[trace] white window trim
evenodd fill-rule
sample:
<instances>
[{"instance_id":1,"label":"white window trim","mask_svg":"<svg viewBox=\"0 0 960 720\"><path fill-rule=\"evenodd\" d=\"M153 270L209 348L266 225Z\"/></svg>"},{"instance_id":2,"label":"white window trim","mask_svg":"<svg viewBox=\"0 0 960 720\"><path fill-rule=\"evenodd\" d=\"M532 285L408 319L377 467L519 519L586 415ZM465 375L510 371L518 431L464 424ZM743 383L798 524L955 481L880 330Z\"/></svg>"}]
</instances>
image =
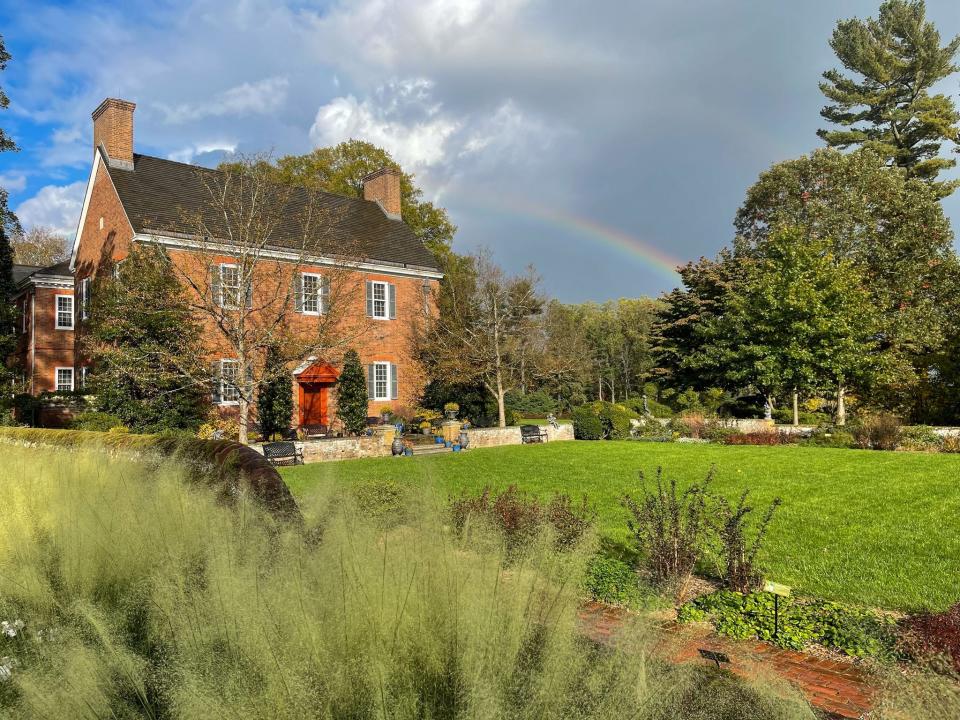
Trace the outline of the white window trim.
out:
<instances>
[{"instance_id":1,"label":"white window trim","mask_svg":"<svg viewBox=\"0 0 960 720\"><path fill-rule=\"evenodd\" d=\"M225 364L232 364L238 366L239 362L235 359L227 358L219 360L219 378L218 376L219 387L218 392L220 400L217 404L221 406L239 406L239 397L240 391L235 382L228 384L234 389L238 396L236 400L228 400L224 399L225 395L224 390L226 386L224 379L223 370Z\"/></svg>"},{"instance_id":2,"label":"white window trim","mask_svg":"<svg viewBox=\"0 0 960 720\"><path fill-rule=\"evenodd\" d=\"M79 369L79 389L86 389L87 383L88 370L88 366L81 366ZM76 377L76 370L74 374Z\"/></svg>"},{"instance_id":3,"label":"white window trim","mask_svg":"<svg viewBox=\"0 0 960 720\"><path fill-rule=\"evenodd\" d=\"M218 266L219 280L219 293L218 304L222 309L231 310L237 310L244 306L237 303L243 285L240 275L240 266L235 263L220 263ZM227 286L224 281L224 268L237 269L237 284L235 288L230 286L237 291L232 303L227 303L225 292Z\"/></svg>"},{"instance_id":4,"label":"white window trim","mask_svg":"<svg viewBox=\"0 0 960 720\"><path fill-rule=\"evenodd\" d=\"M323 277L321 274L312 272L301 272L301 300L302 314L312 316L318 316L324 314L323 301L323 289L322 291ZM316 278L317 282L316 293L317 311L310 311L306 310L306 301L307 295L305 289L305 283L302 281L307 277Z\"/></svg>"},{"instance_id":5,"label":"white window trim","mask_svg":"<svg viewBox=\"0 0 960 720\"><path fill-rule=\"evenodd\" d=\"M64 366L62 367L55 367L54 372L54 389L58 392L62 391L60 388L59 376L61 370L70 370L70 384L69 391L73 391L75 388L75 371L73 366Z\"/></svg>"},{"instance_id":6,"label":"white window trim","mask_svg":"<svg viewBox=\"0 0 960 720\"><path fill-rule=\"evenodd\" d=\"M385 281L373 280L371 283L371 318L378 320L390 320L389 293L389 283ZM376 304L375 289L378 285L383 287L384 299L383 297L384 313L382 316L376 314Z\"/></svg>"},{"instance_id":7,"label":"white window trim","mask_svg":"<svg viewBox=\"0 0 960 720\"><path fill-rule=\"evenodd\" d=\"M373 367L373 401L378 402L391 400L390 374L390 367L391 363L384 361L377 361L372 363ZM383 366L385 374L385 394L380 396L377 392L377 369Z\"/></svg>"},{"instance_id":8,"label":"white window trim","mask_svg":"<svg viewBox=\"0 0 960 720\"><path fill-rule=\"evenodd\" d=\"M59 331L70 331L74 330L75 324L74 320L75 312L75 299L73 295L60 293L54 296L55 314L55 329ZM60 325L60 311L59 306L60 302L60 298L65 298L70 300L70 313L69 311L70 322L69 326Z\"/></svg>"}]
</instances>

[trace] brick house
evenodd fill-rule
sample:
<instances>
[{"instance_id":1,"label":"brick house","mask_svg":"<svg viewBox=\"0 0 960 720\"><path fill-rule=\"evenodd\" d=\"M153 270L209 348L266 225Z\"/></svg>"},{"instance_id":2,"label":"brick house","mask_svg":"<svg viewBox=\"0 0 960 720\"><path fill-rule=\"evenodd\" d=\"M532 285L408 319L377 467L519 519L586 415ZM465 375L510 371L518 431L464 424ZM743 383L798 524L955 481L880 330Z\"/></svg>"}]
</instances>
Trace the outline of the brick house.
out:
<instances>
[{"instance_id":1,"label":"brick house","mask_svg":"<svg viewBox=\"0 0 960 720\"><path fill-rule=\"evenodd\" d=\"M288 272L299 289L289 325L295 332L326 312L325 273L346 272L356 277L357 294L349 299L349 311L376 328L355 346L368 372L368 415L376 416L386 409L416 403L425 381L411 354L408 327L414 313L430 312L432 292L442 276L435 258L400 218L400 176L389 168L364 178L363 199L297 188L294 193L311 193L311 200L337 211L329 216L331 236L365 249L363 257L351 260L348 268L329 257L293 257L285 244L282 226L277 233L277 245L269 249L277 263L276 276ZM64 269L63 282L76 287L73 335L82 335L93 279L125 258L132 243L147 243L162 246L178 268L190 268L197 258L197 242L177 224L185 209L200 208L203 190L201 175L215 171L133 152L133 102L107 98L93 113L93 161L69 266ZM335 417L337 366L325 358L305 357L293 372L294 426L330 426ZM213 332L208 348L212 372L212 401L227 413L236 403L235 360L218 348ZM52 368L62 361L81 377L88 362L76 349L69 363L54 353L40 361L38 345L36 366L44 375L43 389L53 384ZM228 243L218 253L219 274L215 279L218 294L233 283L236 264ZM42 301L53 308L53 300Z\"/></svg>"}]
</instances>

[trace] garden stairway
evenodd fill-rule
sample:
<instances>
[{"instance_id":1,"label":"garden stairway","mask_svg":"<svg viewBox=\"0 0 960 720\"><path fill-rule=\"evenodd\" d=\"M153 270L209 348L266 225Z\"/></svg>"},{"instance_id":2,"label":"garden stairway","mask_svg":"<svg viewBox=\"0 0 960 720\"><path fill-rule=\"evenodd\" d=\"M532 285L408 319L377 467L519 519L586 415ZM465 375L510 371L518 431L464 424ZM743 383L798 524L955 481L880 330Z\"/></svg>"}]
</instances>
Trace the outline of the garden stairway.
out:
<instances>
[{"instance_id":1,"label":"garden stairway","mask_svg":"<svg viewBox=\"0 0 960 720\"><path fill-rule=\"evenodd\" d=\"M444 446L446 445L433 443L429 444L424 443L412 446L413 456L419 456L441 454L449 453L453 452L452 448Z\"/></svg>"},{"instance_id":2,"label":"garden stairway","mask_svg":"<svg viewBox=\"0 0 960 720\"><path fill-rule=\"evenodd\" d=\"M663 628L676 636L677 643L667 642L660 648L672 662L702 661L700 649L726 654L730 659L729 670L742 676L749 676L754 668L763 667L793 684L812 706L832 717L854 720L864 717L874 706L875 688L870 684L867 674L853 663L837 662L803 653L782 649L760 641L734 641L721 638L704 629L671 623ZM584 635L597 642L611 642L628 614L626 610L591 601L582 607L579 616Z\"/></svg>"}]
</instances>

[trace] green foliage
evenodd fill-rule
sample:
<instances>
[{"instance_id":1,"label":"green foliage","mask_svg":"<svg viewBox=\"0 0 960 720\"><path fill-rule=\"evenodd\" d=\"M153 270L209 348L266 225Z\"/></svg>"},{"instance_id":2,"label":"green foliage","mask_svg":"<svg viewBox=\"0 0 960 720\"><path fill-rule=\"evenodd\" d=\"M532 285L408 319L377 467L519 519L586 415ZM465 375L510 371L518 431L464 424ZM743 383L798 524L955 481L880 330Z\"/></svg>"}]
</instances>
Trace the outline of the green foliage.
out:
<instances>
[{"instance_id":1,"label":"green foliage","mask_svg":"<svg viewBox=\"0 0 960 720\"><path fill-rule=\"evenodd\" d=\"M851 262L834 257L829 242L806 237L798 227L776 231L765 242L746 271L743 282L730 288L723 301L724 313L704 319L697 333L702 344L687 358L690 367L703 367L726 378L727 384L758 387L768 398L798 390L845 387L873 372L874 324L868 295L863 288L861 275Z\"/></svg>"},{"instance_id":2,"label":"green foliage","mask_svg":"<svg viewBox=\"0 0 960 720\"><path fill-rule=\"evenodd\" d=\"M941 198L948 195L958 186L958 181L935 181L942 170L955 166L955 161L938 156L942 142L956 143L960 133L960 116L951 97L943 93L931 94L933 87L959 70L954 60L960 47L960 36L941 46L940 35L933 23L926 20L924 0L887 0L881 4L878 18L864 21L856 18L840 21L833 33L830 44L842 64L853 76L847 75L836 69L826 71L819 88L833 104L823 107L822 117L841 127L835 130L819 130L817 134L830 145L842 148L857 146L869 147L892 165L906 169L910 175L929 182Z\"/></svg>"},{"instance_id":3,"label":"green foliage","mask_svg":"<svg viewBox=\"0 0 960 720\"><path fill-rule=\"evenodd\" d=\"M831 417L828 413L800 410L798 413L799 424L817 426L826 424L831 421ZM792 407L779 407L774 410L772 414L774 421L779 424L792 424L793 420L793 412Z\"/></svg>"},{"instance_id":4,"label":"green foliage","mask_svg":"<svg viewBox=\"0 0 960 720\"><path fill-rule=\"evenodd\" d=\"M856 442L853 434L841 428L833 427L825 427L814 430L802 443L820 447L847 448L854 447Z\"/></svg>"},{"instance_id":5,"label":"green foliage","mask_svg":"<svg viewBox=\"0 0 960 720\"><path fill-rule=\"evenodd\" d=\"M365 431L367 421L368 399L368 392L366 375L358 354L355 350L351 349L345 353L342 369L337 382L337 416L343 424L345 431L351 434L358 435Z\"/></svg>"},{"instance_id":6,"label":"green foliage","mask_svg":"<svg viewBox=\"0 0 960 720\"><path fill-rule=\"evenodd\" d=\"M279 354L274 348L270 348L267 353L263 381L259 387L257 402L257 416L261 434L264 439L270 439L276 434L285 432L290 428L293 410L293 399L292 376Z\"/></svg>"},{"instance_id":7,"label":"green foliage","mask_svg":"<svg viewBox=\"0 0 960 720\"><path fill-rule=\"evenodd\" d=\"M749 592L757 587L761 579L760 569L757 565L757 556L764 542L770 523L777 508L782 502L780 498L775 498L770 504L754 530L752 540L747 538L751 531L749 519L754 508L746 503L750 490L743 490L735 506L722 496L715 496L713 503L715 528L719 541L723 580L727 587L739 592Z\"/></svg>"},{"instance_id":8,"label":"green foliage","mask_svg":"<svg viewBox=\"0 0 960 720\"><path fill-rule=\"evenodd\" d=\"M800 600L791 596L779 599L779 631L774 638L774 596L769 593L754 593L744 594L727 590L721 590L688 602L678 610L678 620L683 623L710 620L719 634L738 639L756 638L774 643L785 648L800 650L812 643L817 643L855 657L876 657L888 659L893 658L896 639L896 624L894 620L873 611L821 600Z\"/></svg>"},{"instance_id":9,"label":"green foliage","mask_svg":"<svg viewBox=\"0 0 960 720\"><path fill-rule=\"evenodd\" d=\"M557 412L557 404L555 400L549 393L542 389L525 393L509 391L505 397L505 403L507 408L527 417L545 417L549 414Z\"/></svg>"},{"instance_id":10,"label":"green foliage","mask_svg":"<svg viewBox=\"0 0 960 720\"><path fill-rule=\"evenodd\" d=\"M85 333L80 336L81 346L93 361L88 391L96 395L96 409L120 417L125 425L139 432L156 432L173 429L196 430L209 414L209 387L194 380L209 375L202 344L204 333L186 297L184 288L169 267L169 259L161 248L134 244L115 277L110 273L99 273L91 294L91 318Z\"/></svg>"},{"instance_id":11,"label":"green foliage","mask_svg":"<svg viewBox=\"0 0 960 720\"><path fill-rule=\"evenodd\" d=\"M953 234L936 194L923 182L907 179L903 171L887 167L882 158L868 150L842 153L829 149L777 164L765 171L750 189L736 216L735 255L723 256L709 297L724 296L727 285L740 282L738 274L753 256L762 256L762 248L773 234L784 227L800 228L803 239L829 242L834 259L852 262L870 296L870 318L876 318L877 362L881 370L872 387L853 386L853 390L870 390L871 399L893 410L898 404L913 408L922 397L917 395L917 386L928 379L931 364L941 362L945 339L955 331L958 261L953 246ZM691 309L712 314L723 312L723 307L701 303ZM695 314L685 313L678 321L698 323Z\"/></svg>"},{"instance_id":12,"label":"green foliage","mask_svg":"<svg viewBox=\"0 0 960 720\"><path fill-rule=\"evenodd\" d=\"M631 566L621 560L604 555L596 555L591 560L586 570L585 587L593 599L604 603L632 608L642 607L646 595L641 588L639 576Z\"/></svg>"},{"instance_id":13,"label":"green foliage","mask_svg":"<svg viewBox=\"0 0 960 720\"><path fill-rule=\"evenodd\" d=\"M571 415L575 438L579 440L600 440L604 438L604 428L599 416L592 404L585 404L574 409Z\"/></svg>"},{"instance_id":14,"label":"green foliage","mask_svg":"<svg viewBox=\"0 0 960 720\"><path fill-rule=\"evenodd\" d=\"M71 429L104 432L111 430L119 426L124 426L123 420L118 416L103 412L97 411L87 411L79 414L74 418L70 425Z\"/></svg>"},{"instance_id":15,"label":"green foliage","mask_svg":"<svg viewBox=\"0 0 960 720\"><path fill-rule=\"evenodd\" d=\"M647 401L647 409L653 417L664 419L672 417L673 411L670 407L653 399L648 396ZM628 399L620 403L633 412L642 417L644 413L644 405L642 396L636 396Z\"/></svg>"},{"instance_id":16,"label":"green foliage","mask_svg":"<svg viewBox=\"0 0 960 720\"><path fill-rule=\"evenodd\" d=\"M905 426L900 429L899 447L906 450L941 450L943 438L932 427L924 425L916 426Z\"/></svg>"}]
</instances>

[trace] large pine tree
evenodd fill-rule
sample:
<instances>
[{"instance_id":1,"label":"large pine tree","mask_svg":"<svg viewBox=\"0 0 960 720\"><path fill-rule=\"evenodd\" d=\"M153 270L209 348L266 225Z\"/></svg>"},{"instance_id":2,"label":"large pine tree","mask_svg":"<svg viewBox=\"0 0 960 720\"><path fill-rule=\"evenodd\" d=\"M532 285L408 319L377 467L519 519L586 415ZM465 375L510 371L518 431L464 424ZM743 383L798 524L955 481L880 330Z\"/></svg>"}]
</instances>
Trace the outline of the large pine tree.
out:
<instances>
[{"instance_id":1,"label":"large pine tree","mask_svg":"<svg viewBox=\"0 0 960 720\"><path fill-rule=\"evenodd\" d=\"M837 24L829 44L850 75L834 68L825 72L819 87L832 103L822 109L821 115L841 129L820 129L817 134L831 146L843 148L858 146L870 148L890 164L906 169L909 176L921 178L931 184L940 198L951 194L960 182L936 180L940 171L955 166L955 161L938 155L944 142L956 143L960 137L960 116L950 96L941 93L931 94L932 86L959 70L954 60L960 47L960 35L943 45L937 27L926 19L924 0L888 0L881 5L878 18L844 20Z\"/></svg>"}]
</instances>

